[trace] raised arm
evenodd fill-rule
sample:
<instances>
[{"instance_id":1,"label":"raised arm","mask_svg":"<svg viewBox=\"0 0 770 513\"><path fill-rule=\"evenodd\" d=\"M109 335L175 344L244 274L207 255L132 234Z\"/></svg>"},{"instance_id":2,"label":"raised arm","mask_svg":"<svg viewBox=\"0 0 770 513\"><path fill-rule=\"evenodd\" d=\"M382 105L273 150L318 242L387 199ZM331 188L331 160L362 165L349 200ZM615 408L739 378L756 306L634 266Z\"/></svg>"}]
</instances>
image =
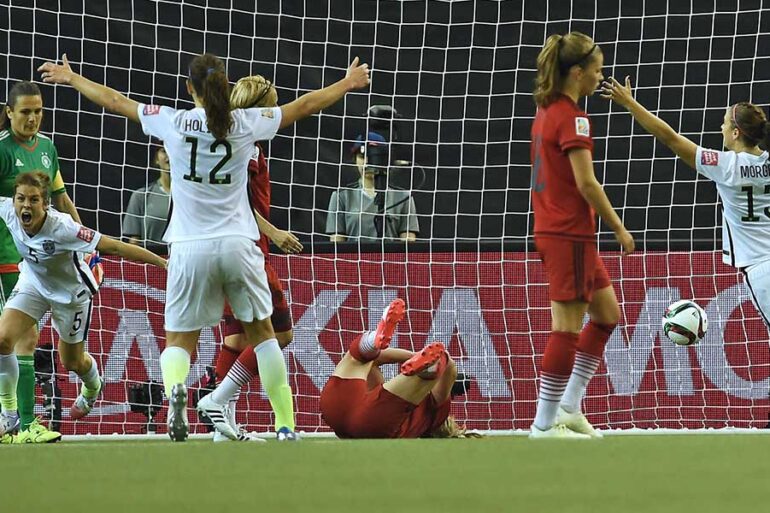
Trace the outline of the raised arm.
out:
<instances>
[{"instance_id":1,"label":"raised arm","mask_svg":"<svg viewBox=\"0 0 770 513\"><path fill-rule=\"evenodd\" d=\"M613 76L609 80L602 83L602 97L612 100L627 109L634 118L644 129L669 148L689 166L695 169L695 158L697 145L677 132L664 121L650 112L646 108L636 101L632 95L630 77L626 76L625 85L621 85Z\"/></svg>"},{"instance_id":2,"label":"raised arm","mask_svg":"<svg viewBox=\"0 0 770 513\"><path fill-rule=\"evenodd\" d=\"M37 69L42 75L43 83L67 84L73 87L88 99L109 111L122 115L135 122L140 122L137 111L138 103L126 97L120 93L106 86L93 82L74 72L71 68L65 52L62 57L62 65L51 62L46 62Z\"/></svg>"},{"instance_id":3,"label":"raised arm","mask_svg":"<svg viewBox=\"0 0 770 513\"><path fill-rule=\"evenodd\" d=\"M159 256L139 246L129 244L116 240L104 235L103 234L96 248L99 252L108 255L114 255L131 260L147 263L159 267L166 269L166 260Z\"/></svg>"},{"instance_id":4,"label":"raised arm","mask_svg":"<svg viewBox=\"0 0 770 513\"><path fill-rule=\"evenodd\" d=\"M296 100L280 107L282 114L280 129L288 126L299 120L314 114L335 103L343 97L347 92L368 86L370 82L369 75L369 69L367 64L360 64L357 56L348 68L345 78L327 87L311 92L300 97Z\"/></svg>"},{"instance_id":5,"label":"raised arm","mask_svg":"<svg viewBox=\"0 0 770 513\"><path fill-rule=\"evenodd\" d=\"M635 246L633 238L623 225L619 217L613 208L602 187L596 180L590 150L580 148L570 150L568 156L572 167L578 190L585 199L615 234L616 238L621 245L625 255L632 253Z\"/></svg>"}]
</instances>

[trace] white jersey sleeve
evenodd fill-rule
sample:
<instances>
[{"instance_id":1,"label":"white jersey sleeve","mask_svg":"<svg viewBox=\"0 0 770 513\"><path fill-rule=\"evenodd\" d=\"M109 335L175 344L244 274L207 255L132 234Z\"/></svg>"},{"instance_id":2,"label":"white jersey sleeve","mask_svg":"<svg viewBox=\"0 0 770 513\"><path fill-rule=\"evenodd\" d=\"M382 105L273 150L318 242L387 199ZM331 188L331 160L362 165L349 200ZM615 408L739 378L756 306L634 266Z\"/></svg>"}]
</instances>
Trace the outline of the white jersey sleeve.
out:
<instances>
[{"instance_id":1,"label":"white jersey sleeve","mask_svg":"<svg viewBox=\"0 0 770 513\"><path fill-rule=\"evenodd\" d=\"M0 217L4 221L6 225L10 225L13 220L16 216L13 202L13 198L4 197L0 197Z\"/></svg>"},{"instance_id":2,"label":"white jersey sleeve","mask_svg":"<svg viewBox=\"0 0 770 513\"><path fill-rule=\"evenodd\" d=\"M168 135L175 132L173 119L176 113L176 111L170 107L146 104L138 104L137 111L142 128L145 134L153 136L165 141Z\"/></svg>"},{"instance_id":3,"label":"white jersey sleeve","mask_svg":"<svg viewBox=\"0 0 770 513\"><path fill-rule=\"evenodd\" d=\"M102 236L101 233L86 227L77 223L69 216L59 216L58 221L53 234L61 249L71 251L86 253L90 253L95 250Z\"/></svg>"},{"instance_id":4,"label":"white jersey sleeve","mask_svg":"<svg viewBox=\"0 0 770 513\"><path fill-rule=\"evenodd\" d=\"M735 182L736 178L736 153L732 151L727 152L708 149L699 146L696 151L695 162L697 172L719 184L731 184Z\"/></svg>"},{"instance_id":5,"label":"white jersey sleeve","mask_svg":"<svg viewBox=\"0 0 770 513\"><path fill-rule=\"evenodd\" d=\"M274 138L280 126L282 118L282 112L279 106L272 108L254 108L244 109L245 123L252 130L252 139L255 141L266 141Z\"/></svg>"}]
</instances>

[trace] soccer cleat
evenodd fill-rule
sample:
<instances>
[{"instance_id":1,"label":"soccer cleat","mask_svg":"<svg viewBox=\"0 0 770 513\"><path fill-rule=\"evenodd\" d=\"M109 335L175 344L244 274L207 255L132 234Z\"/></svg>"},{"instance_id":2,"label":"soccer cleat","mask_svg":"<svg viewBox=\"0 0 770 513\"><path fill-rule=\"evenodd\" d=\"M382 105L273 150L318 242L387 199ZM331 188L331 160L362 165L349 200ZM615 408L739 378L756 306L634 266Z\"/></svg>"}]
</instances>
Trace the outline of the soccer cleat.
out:
<instances>
[{"instance_id":1,"label":"soccer cleat","mask_svg":"<svg viewBox=\"0 0 770 513\"><path fill-rule=\"evenodd\" d=\"M8 434L8 433L1 436L0 437L0 444L14 444L16 439L16 435Z\"/></svg>"},{"instance_id":2,"label":"soccer cleat","mask_svg":"<svg viewBox=\"0 0 770 513\"><path fill-rule=\"evenodd\" d=\"M18 435L14 439L13 443L19 444L28 443L54 443L60 441L62 437L61 433L50 430L44 425L40 423L40 418L36 417L26 430L20 431Z\"/></svg>"},{"instance_id":3,"label":"soccer cleat","mask_svg":"<svg viewBox=\"0 0 770 513\"><path fill-rule=\"evenodd\" d=\"M0 436L9 435L13 435L18 431L21 422L20 417L17 411L4 411L0 413Z\"/></svg>"},{"instance_id":4,"label":"soccer cleat","mask_svg":"<svg viewBox=\"0 0 770 513\"><path fill-rule=\"evenodd\" d=\"M187 439L189 432L189 422L187 416L187 402L188 396L185 384L178 384L173 386L169 400L169 407L167 415L167 428L169 436L172 441L182 442Z\"/></svg>"},{"instance_id":5,"label":"soccer cleat","mask_svg":"<svg viewBox=\"0 0 770 513\"><path fill-rule=\"evenodd\" d=\"M300 439L299 435L287 427L281 427L276 433L276 438L278 442L285 441L299 441Z\"/></svg>"},{"instance_id":6,"label":"soccer cleat","mask_svg":"<svg viewBox=\"0 0 770 513\"><path fill-rule=\"evenodd\" d=\"M81 388L81 393L80 393L71 407L70 412L70 418L77 420L86 416L93 408L97 399L104 389L105 383L103 377L100 381L100 388L94 396L90 398L84 396Z\"/></svg>"},{"instance_id":7,"label":"soccer cleat","mask_svg":"<svg viewBox=\"0 0 770 513\"><path fill-rule=\"evenodd\" d=\"M556 424L560 424L565 426L575 432L584 434L589 436L592 438L602 438L603 436L600 432L593 427L582 412L578 411L573 413L569 413L560 406L557 413Z\"/></svg>"},{"instance_id":8,"label":"soccer cleat","mask_svg":"<svg viewBox=\"0 0 770 513\"><path fill-rule=\"evenodd\" d=\"M434 342L424 347L421 351L417 353L401 365L401 373L407 376L417 375L424 379L435 379L441 375L446 367L448 357L444 345L440 342Z\"/></svg>"},{"instance_id":9,"label":"soccer cleat","mask_svg":"<svg viewBox=\"0 0 770 513\"><path fill-rule=\"evenodd\" d=\"M238 441L238 434L228 420L228 406L216 403L209 394L199 400L197 406L197 411L204 417L208 418L212 423L216 431L230 440Z\"/></svg>"},{"instance_id":10,"label":"soccer cleat","mask_svg":"<svg viewBox=\"0 0 770 513\"><path fill-rule=\"evenodd\" d=\"M381 350L388 347L399 322L402 320L405 314L405 304L403 300L397 298L390 303L383 312L382 317L375 331L375 339L374 344L376 349Z\"/></svg>"},{"instance_id":11,"label":"soccer cleat","mask_svg":"<svg viewBox=\"0 0 770 513\"><path fill-rule=\"evenodd\" d=\"M591 438L590 436L573 431L564 425L560 424L557 424L546 430L541 430L534 425L531 426L529 437L531 439L583 439L587 440Z\"/></svg>"},{"instance_id":12,"label":"soccer cleat","mask_svg":"<svg viewBox=\"0 0 770 513\"><path fill-rule=\"evenodd\" d=\"M256 433L247 431L241 427L238 427L236 431L237 435L237 439L235 441L251 442L255 442L259 443L266 442L266 440L257 436ZM216 443L233 441L218 431L214 431L213 441Z\"/></svg>"}]
</instances>

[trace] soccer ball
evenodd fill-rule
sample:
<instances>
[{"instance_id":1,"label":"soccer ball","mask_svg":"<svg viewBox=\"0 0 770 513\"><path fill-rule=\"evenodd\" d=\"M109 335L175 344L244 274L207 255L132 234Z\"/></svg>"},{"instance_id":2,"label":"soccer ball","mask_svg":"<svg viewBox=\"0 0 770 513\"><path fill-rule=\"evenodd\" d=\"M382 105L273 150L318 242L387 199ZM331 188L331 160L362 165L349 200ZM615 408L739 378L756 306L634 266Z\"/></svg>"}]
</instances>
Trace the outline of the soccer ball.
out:
<instances>
[{"instance_id":1,"label":"soccer ball","mask_svg":"<svg viewBox=\"0 0 770 513\"><path fill-rule=\"evenodd\" d=\"M667 309L662 319L662 325L663 331L668 338L677 345L686 346L694 344L704 337L708 327L708 320L705 312L699 305L692 301L688 300L680 300L670 305Z\"/></svg>"}]
</instances>

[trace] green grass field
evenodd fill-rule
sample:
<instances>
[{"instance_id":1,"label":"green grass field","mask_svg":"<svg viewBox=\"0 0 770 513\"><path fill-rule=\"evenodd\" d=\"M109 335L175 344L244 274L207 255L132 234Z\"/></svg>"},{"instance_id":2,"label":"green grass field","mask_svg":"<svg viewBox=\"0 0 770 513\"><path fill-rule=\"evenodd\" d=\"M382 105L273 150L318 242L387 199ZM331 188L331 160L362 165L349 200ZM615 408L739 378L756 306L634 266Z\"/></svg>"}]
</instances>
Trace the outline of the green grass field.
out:
<instances>
[{"instance_id":1,"label":"green grass field","mask_svg":"<svg viewBox=\"0 0 770 513\"><path fill-rule=\"evenodd\" d=\"M585 442L533 441L520 437L497 437L474 440L399 440L341 441L330 439L308 439L296 444L214 444L208 441L192 441L182 444L155 441L71 442L42 446L0 446L3 476L0 488L0 511L5 513L56 512L152 513L201 512L337 513L342 512L589 512L594 513L763 511L769 508L770 490L770 435L728 436L620 436Z\"/></svg>"}]
</instances>

